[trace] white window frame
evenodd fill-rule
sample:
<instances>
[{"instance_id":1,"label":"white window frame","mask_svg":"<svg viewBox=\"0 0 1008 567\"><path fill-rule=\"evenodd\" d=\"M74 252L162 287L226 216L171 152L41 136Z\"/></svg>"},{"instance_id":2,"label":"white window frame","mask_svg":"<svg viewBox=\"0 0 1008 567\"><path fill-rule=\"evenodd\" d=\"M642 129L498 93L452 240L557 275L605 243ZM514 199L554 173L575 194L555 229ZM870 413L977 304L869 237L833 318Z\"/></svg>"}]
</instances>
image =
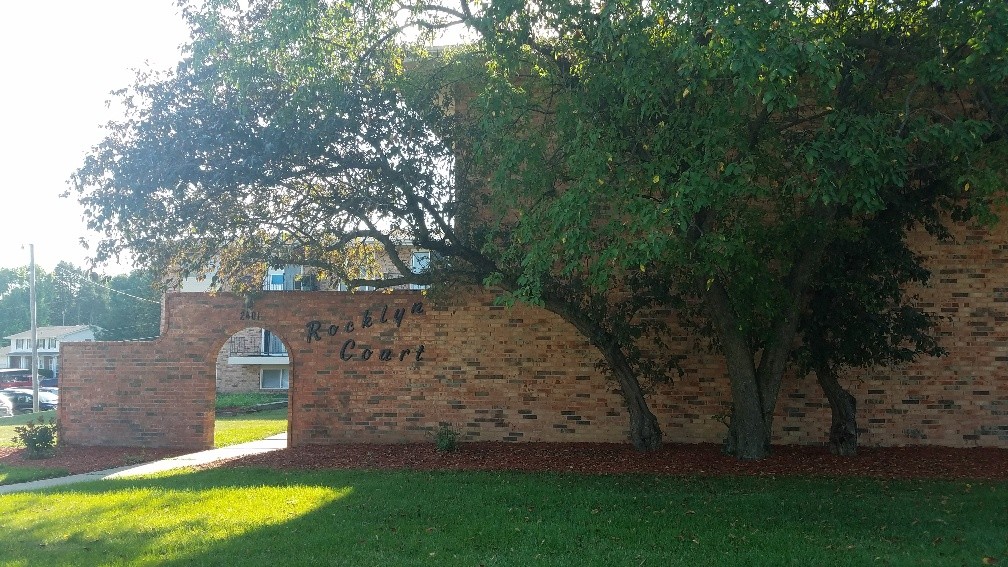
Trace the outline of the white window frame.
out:
<instances>
[{"instance_id":1,"label":"white window frame","mask_svg":"<svg viewBox=\"0 0 1008 567\"><path fill-rule=\"evenodd\" d=\"M410 267L413 274L419 274L427 270L430 263L430 251L413 251L411 254L411 263ZM426 289L430 286L415 283L411 283L408 289L415 290L421 290Z\"/></svg>"},{"instance_id":2,"label":"white window frame","mask_svg":"<svg viewBox=\"0 0 1008 567\"><path fill-rule=\"evenodd\" d=\"M260 389L267 390L289 390L289 379L290 375L289 368L285 367L279 368L262 368L260 372ZM264 383L267 372L279 372L280 386L266 386Z\"/></svg>"}]
</instances>

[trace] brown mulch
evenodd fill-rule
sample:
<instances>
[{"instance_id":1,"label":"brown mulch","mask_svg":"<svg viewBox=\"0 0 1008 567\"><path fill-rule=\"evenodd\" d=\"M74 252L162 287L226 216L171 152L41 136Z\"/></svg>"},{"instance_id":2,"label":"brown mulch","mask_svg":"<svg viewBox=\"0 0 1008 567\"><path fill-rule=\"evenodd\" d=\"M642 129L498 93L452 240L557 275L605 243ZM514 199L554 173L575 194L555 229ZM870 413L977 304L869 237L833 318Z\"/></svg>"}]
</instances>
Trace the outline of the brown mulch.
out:
<instances>
[{"instance_id":1,"label":"brown mulch","mask_svg":"<svg viewBox=\"0 0 1008 567\"><path fill-rule=\"evenodd\" d=\"M776 446L769 458L755 462L743 462L723 454L717 444L667 444L654 453L639 453L627 444L603 443L513 443L475 442L461 444L455 453L438 453L432 444L363 444L321 445L293 448L231 460L217 466L238 467L262 467L303 470L328 469L488 470L569 472L591 474L616 474L635 473L669 475L826 476L849 476L883 478L973 479L1008 480L1008 450L987 448L958 449L937 447L863 448L857 456L847 458L831 455L825 447L795 446Z\"/></svg>"},{"instance_id":2,"label":"brown mulch","mask_svg":"<svg viewBox=\"0 0 1008 567\"><path fill-rule=\"evenodd\" d=\"M30 467L67 470L69 474L78 474L142 463L179 455L184 452L174 449L159 449L108 447L62 447L57 447L55 456L42 459L29 459L25 449L18 448L0 447L0 465L16 467Z\"/></svg>"},{"instance_id":3,"label":"brown mulch","mask_svg":"<svg viewBox=\"0 0 1008 567\"><path fill-rule=\"evenodd\" d=\"M1008 449L982 448L959 449L939 447L862 448L856 457L843 458L831 455L825 447L803 446L777 446L769 458L755 462L742 462L722 454L715 444L668 444L654 453L639 453L627 444L603 443L517 443L473 442L460 444L456 453L438 453L432 444L347 444L298 447L216 463L210 467L261 467L300 470L340 469L480 470L539 472L569 472L591 474L622 474L629 473L700 476L733 475L758 476L849 476L891 479L923 478L932 479L1008 480ZM161 449L59 447L55 457L42 460L29 460L21 449L0 448L0 465L64 468L72 474L118 467L178 455L178 451Z\"/></svg>"}]
</instances>

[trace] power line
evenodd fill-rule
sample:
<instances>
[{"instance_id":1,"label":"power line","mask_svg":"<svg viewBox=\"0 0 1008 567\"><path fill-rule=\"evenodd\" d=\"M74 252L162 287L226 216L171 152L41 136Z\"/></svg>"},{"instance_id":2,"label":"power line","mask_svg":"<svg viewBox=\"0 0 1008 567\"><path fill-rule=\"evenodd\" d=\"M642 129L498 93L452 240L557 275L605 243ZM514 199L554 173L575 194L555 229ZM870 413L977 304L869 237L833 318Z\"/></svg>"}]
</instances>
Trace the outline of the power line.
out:
<instances>
[{"instance_id":1,"label":"power line","mask_svg":"<svg viewBox=\"0 0 1008 567\"><path fill-rule=\"evenodd\" d=\"M160 305L160 302L137 296L121 291L99 283L84 277L73 274L69 274L75 276L78 281L82 281L107 290L136 300L150 303ZM52 275L52 277L66 285L71 285L70 283L57 276L55 272Z\"/></svg>"}]
</instances>

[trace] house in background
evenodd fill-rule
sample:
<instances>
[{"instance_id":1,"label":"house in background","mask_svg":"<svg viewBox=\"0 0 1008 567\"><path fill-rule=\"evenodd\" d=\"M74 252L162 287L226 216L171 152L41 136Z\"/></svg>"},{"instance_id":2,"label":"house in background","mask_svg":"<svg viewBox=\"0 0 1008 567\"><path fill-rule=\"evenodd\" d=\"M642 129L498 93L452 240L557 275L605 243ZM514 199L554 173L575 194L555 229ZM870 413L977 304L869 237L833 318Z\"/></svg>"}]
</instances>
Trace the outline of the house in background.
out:
<instances>
[{"instance_id":1,"label":"house in background","mask_svg":"<svg viewBox=\"0 0 1008 567\"><path fill-rule=\"evenodd\" d=\"M232 336L219 351L216 363L216 386L218 393L261 391L283 393L289 389L290 374L288 353L282 341L265 329L257 327L249 327ZM272 268L267 271L262 286L263 291L297 291L348 292L347 286L341 282L333 284L318 277L313 269L295 265L288 265L281 268ZM431 252L414 246L403 245L400 251L400 258L415 273L424 272L430 264ZM373 270L383 279L397 276L395 264L377 253ZM185 278L177 290L184 292L207 292L210 288L210 278L201 279ZM426 287L412 284L401 288L422 289ZM371 287L361 287L358 291L373 291ZM367 278L363 272L360 277Z\"/></svg>"},{"instance_id":2,"label":"house in background","mask_svg":"<svg viewBox=\"0 0 1008 567\"><path fill-rule=\"evenodd\" d=\"M9 368L9 354L11 349L9 345L5 345L0 348L0 369L4 369Z\"/></svg>"},{"instance_id":3,"label":"house in background","mask_svg":"<svg viewBox=\"0 0 1008 567\"><path fill-rule=\"evenodd\" d=\"M58 373L60 344L71 342L86 342L95 340L94 328L89 325L79 325L75 326L59 326L39 327L36 331L38 346L38 369L51 370L54 374ZM32 356L32 332L28 330L5 338L9 342L6 360L8 368L31 369Z\"/></svg>"}]
</instances>

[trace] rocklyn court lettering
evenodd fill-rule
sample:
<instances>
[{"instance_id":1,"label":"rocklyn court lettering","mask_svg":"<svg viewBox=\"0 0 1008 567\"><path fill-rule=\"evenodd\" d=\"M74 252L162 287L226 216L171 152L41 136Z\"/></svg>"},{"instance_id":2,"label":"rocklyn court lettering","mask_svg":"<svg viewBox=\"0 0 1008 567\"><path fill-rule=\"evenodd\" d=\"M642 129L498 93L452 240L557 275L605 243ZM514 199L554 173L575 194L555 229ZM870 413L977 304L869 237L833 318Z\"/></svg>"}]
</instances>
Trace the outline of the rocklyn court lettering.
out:
<instances>
[{"instance_id":1,"label":"rocklyn court lettering","mask_svg":"<svg viewBox=\"0 0 1008 567\"><path fill-rule=\"evenodd\" d=\"M379 361L405 360L407 356L414 356L416 361L421 361L425 348L422 343L413 349L407 348L400 349L397 354L394 349L388 348L382 349L376 353L370 348L357 349L355 338L350 337L344 340L339 356L341 360L346 361L356 360L367 361L376 357ZM311 320L306 325L306 342L310 343L323 340L323 336L332 337L342 334L350 334L355 332L358 328L354 320L348 320L341 324L327 324L318 320ZM379 314L372 314L370 310L365 310L359 321L359 329L367 329L377 324L386 325L394 324L397 329L401 327L407 315L407 309L403 307L397 307L389 314L389 307L386 303ZM423 302L414 302L408 311L409 316L425 314Z\"/></svg>"}]
</instances>

